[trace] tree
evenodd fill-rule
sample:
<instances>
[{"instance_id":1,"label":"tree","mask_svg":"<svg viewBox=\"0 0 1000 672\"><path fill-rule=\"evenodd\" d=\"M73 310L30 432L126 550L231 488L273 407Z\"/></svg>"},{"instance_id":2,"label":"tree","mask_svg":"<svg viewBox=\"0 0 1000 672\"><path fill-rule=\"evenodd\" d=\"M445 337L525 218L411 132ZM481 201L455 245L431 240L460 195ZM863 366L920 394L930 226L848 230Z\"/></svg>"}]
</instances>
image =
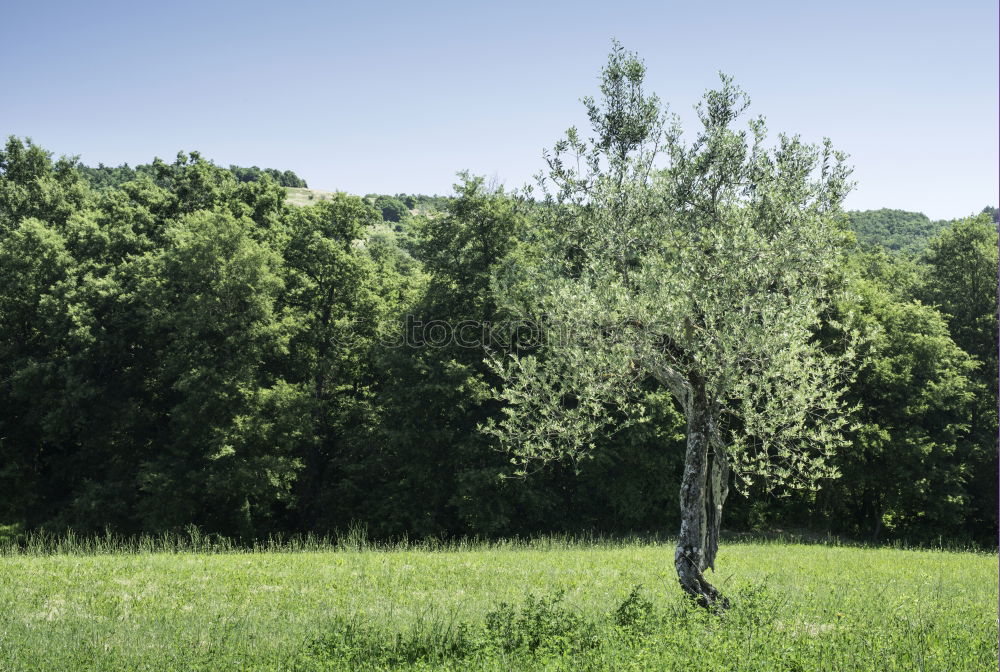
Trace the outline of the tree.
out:
<instances>
[{"instance_id":1,"label":"tree","mask_svg":"<svg viewBox=\"0 0 1000 672\"><path fill-rule=\"evenodd\" d=\"M296 476L302 466L296 448L304 413L303 394L282 377L278 364L285 358L293 328L275 308L283 286L280 255L251 236L253 227L249 219L241 220L224 211L203 211L184 216L168 227L166 247L144 259L144 280L137 289L146 310L147 340L157 348L156 364L146 380L158 393L153 402L159 414L152 452L141 466L137 477L143 496L140 507L146 529L171 529L194 521L216 531L249 537L272 529L275 509L288 505Z\"/></svg>"},{"instance_id":2,"label":"tree","mask_svg":"<svg viewBox=\"0 0 1000 672\"><path fill-rule=\"evenodd\" d=\"M75 169L76 159L63 157L53 162L50 153L27 139L23 141L11 135L4 148L0 150L0 236L16 227L23 218L32 217L51 224L62 225L75 212L85 206L88 193L87 186Z\"/></svg>"},{"instance_id":3,"label":"tree","mask_svg":"<svg viewBox=\"0 0 1000 672\"><path fill-rule=\"evenodd\" d=\"M996 369L997 305L997 231L988 212L977 216L957 221L931 240L923 257L928 269L921 297L929 303L939 306L946 315L956 343L991 369ZM988 371L985 377L995 379L995 371Z\"/></svg>"},{"instance_id":4,"label":"tree","mask_svg":"<svg viewBox=\"0 0 1000 672\"><path fill-rule=\"evenodd\" d=\"M384 221L398 223L408 215L409 211L404 203L398 199L390 196L380 196L375 199L374 205L376 209L380 211Z\"/></svg>"},{"instance_id":5,"label":"tree","mask_svg":"<svg viewBox=\"0 0 1000 672\"><path fill-rule=\"evenodd\" d=\"M849 320L863 336L858 348L856 376L845 397L857 407L849 433L850 444L840 450L833 461L844 476L817 497L830 526L836 530L878 541L884 531L917 541L956 533L969 513L968 483L972 475L962 444L966 436L975 389L969 379L975 362L953 342L941 313L908 297L915 280L907 263L881 250L854 255L845 271L845 279L852 287L844 304L836 306L827 323L835 325ZM833 346L843 335L836 326L826 330L823 337Z\"/></svg>"},{"instance_id":6,"label":"tree","mask_svg":"<svg viewBox=\"0 0 1000 672\"><path fill-rule=\"evenodd\" d=\"M0 484L10 496L4 498L0 514L37 523L37 510L48 504L49 484L55 479L52 463L60 458L59 446L41 446L45 437L43 426L52 402L58 400L60 389L52 382L61 359L66 353L61 331L60 299L75 268L75 261L67 250L64 238L49 225L33 217L20 220L16 227L0 236L0 383L0 404L4 408L0 421Z\"/></svg>"},{"instance_id":7,"label":"tree","mask_svg":"<svg viewBox=\"0 0 1000 672\"><path fill-rule=\"evenodd\" d=\"M365 508L376 512L373 530L384 534L413 532L422 535L484 532L495 533L509 522L516 497L505 499L498 473L503 469L502 457L490 449L488 438L477 432L475 427L496 412L497 405L489 393L494 376L483 361L484 330L496 319L497 306L490 284L491 272L512 253L525 218L520 205L501 191L486 188L482 179L463 174L445 214L415 221L415 253L429 276L419 300L409 307L404 346L385 348L381 367L388 375L379 394L386 404L375 434L380 447L379 473L371 476L385 480Z\"/></svg>"},{"instance_id":8,"label":"tree","mask_svg":"<svg viewBox=\"0 0 1000 672\"><path fill-rule=\"evenodd\" d=\"M997 381L998 365L997 274L998 260L997 229L988 211L976 216L955 222L931 241L924 255L927 271L918 296L926 302L938 307L944 315L955 343L978 362L977 370L971 376L977 388L964 458L970 465L973 476L972 532L977 537L986 529L996 530L997 468Z\"/></svg>"},{"instance_id":9,"label":"tree","mask_svg":"<svg viewBox=\"0 0 1000 672\"><path fill-rule=\"evenodd\" d=\"M294 381L309 392L312 427L302 429L303 469L298 482L300 523L306 528L317 521L317 498L322 488L326 467L333 453L341 398L350 394L352 381L358 378L366 342L374 339L382 308L375 279L380 271L357 243L364 238L365 231L379 221L378 214L373 207L358 197L336 192L331 199L309 208L293 208L288 217L288 239L284 252L287 279L283 302L299 330L292 340L290 370Z\"/></svg>"},{"instance_id":10,"label":"tree","mask_svg":"<svg viewBox=\"0 0 1000 672\"><path fill-rule=\"evenodd\" d=\"M781 134L774 149L765 149L766 131L763 119L750 120L748 131L734 128L749 104L745 94L723 75L720 89L708 91L698 108L701 131L690 146L682 140L679 123L667 115L657 98L644 92L644 63L615 43L601 79L602 100L583 99L595 136L586 142L573 127L546 157L549 173L541 182L544 198L535 257L510 265L497 282L506 288L510 308L536 321L545 336L536 352L519 352L494 362L505 383L496 394L506 405L502 421L484 426L522 465L587 455L615 413L641 420L633 395L648 378L670 391L687 421L685 464L680 490L681 522L674 563L682 588L705 607L725 607L727 601L703 574L715 564L721 515L733 469L744 487L759 478L771 489L814 487L820 479L835 475L825 461L839 444L846 421L840 394L851 346L834 356L819 346L815 332L831 291L823 279L837 263L843 232L842 200L849 187L844 159L826 140L820 148Z\"/></svg>"}]
</instances>

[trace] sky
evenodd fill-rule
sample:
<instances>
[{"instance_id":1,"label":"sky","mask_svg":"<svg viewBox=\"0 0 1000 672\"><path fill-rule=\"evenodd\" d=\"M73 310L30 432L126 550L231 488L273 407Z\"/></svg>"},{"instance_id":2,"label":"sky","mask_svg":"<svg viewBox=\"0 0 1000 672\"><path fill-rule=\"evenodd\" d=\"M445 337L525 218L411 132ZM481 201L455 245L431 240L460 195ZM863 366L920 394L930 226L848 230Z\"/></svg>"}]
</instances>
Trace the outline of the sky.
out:
<instances>
[{"instance_id":1,"label":"sky","mask_svg":"<svg viewBox=\"0 0 1000 672\"><path fill-rule=\"evenodd\" d=\"M515 188L529 182L543 166L541 155L572 125L586 128L580 97L594 94L613 37L645 59L648 84L694 134L694 105L725 71L750 94L752 115L763 115L774 132L796 133L812 143L829 136L836 147L850 154L857 186L845 204L852 209L896 208L923 212L933 219L961 217L998 203L998 7L993 0L968 1L714 2L545 2L287 2L67 2L0 0L0 32L5 61L0 73L0 134L28 137L57 155L78 155L85 164L133 165L195 149L217 163L292 169L314 188L358 193L450 193L457 172L464 169Z\"/></svg>"}]
</instances>

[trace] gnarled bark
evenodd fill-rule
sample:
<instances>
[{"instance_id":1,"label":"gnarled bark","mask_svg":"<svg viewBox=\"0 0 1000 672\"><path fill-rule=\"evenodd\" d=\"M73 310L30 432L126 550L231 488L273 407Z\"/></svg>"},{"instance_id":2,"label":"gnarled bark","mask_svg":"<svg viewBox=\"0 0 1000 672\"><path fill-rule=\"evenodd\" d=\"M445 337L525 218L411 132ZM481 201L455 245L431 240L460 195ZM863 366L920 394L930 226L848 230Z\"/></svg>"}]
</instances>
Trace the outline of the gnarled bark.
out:
<instances>
[{"instance_id":1,"label":"gnarled bark","mask_svg":"<svg viewBox=\"0 0 1000 672\"><path fill-rule=\"evenodd\" d=\"M708 568L714 568L723 503L728 493L729 466L716 430L716 413L706 394L704 383L700 378L692 377L686 405L687 421L687 446L684 472L680 491L681 525L675 552L675 564L680 584L684 590L706 608L727 608L728 602L711 583L706 580L703 573Z\"/></svg>"}]
</instances>

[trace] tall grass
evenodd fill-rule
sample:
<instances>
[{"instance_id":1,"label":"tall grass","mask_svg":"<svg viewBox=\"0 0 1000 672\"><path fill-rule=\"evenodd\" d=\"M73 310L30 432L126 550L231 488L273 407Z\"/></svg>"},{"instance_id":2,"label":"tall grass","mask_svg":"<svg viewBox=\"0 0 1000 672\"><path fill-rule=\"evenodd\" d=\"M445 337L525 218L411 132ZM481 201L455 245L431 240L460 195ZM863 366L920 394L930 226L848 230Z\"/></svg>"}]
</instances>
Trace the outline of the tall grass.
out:
<instances>
[{"instance_id":1,"label":"tall grass","mask_svg":"<svg viewBox=\"0 0 1000 672\"><path fill-rule=\"evenodd\" d=\"M69 530L58 533L43 530L21 532L0 538L0 556L89 555L170 553L197 553L202 554L243 553L348 552L400 552L404 551L449 552L501 549L521 549L552 550L588 547L622 547L654 543L669 543L670 537L655 535L550 534L527 537L457 537L449 538L427 537L416 539L405 537L387 540L375 540L370 538L364 525L358 524L338 533L325 535L312 534L271 535L262 539L244 540L201 531L196 525L187 526L183 532L164 532L159 534L125 535L108 530L101 534L81 535Z\"/></svg>"},{"instance_id":2,"label":"tall grass","mask_svg":"<svg viewBox=\"0 0 1000 672\"><path fill-rule=\"evenodd\" d=\"M554 536L532 539L373 542L360 525L334 537L277 537L245 545L190 529L181 534L149 537L23 535L5 546L0 562L0 671L232 670L342 670L387 669L440 670L780 670L997 670L997 569L996 554L881 548L744 540L723 544L714 581L733 601L733 609L721 616L693 608L677 587L670 540Z\"/></svg>"},{"instance_id":3,"label":"tall grass","mask_svg":"<svg viewBox=\"0 0 1000 672\"><path fill-rule=\"evenodd\" d=\"M258 539L245 540L203 531L195 525L189 525L181 532L132 535L121 534L109 529L99 534L79 534L70 529L60 532L41 530L10 532L0 537L0 556L91 555L185 553L212 554L258 553L361 552L369 551L386 552L420 551L430 552L484 551L510 549L531 549L544 551L578 549L589 547L614 548L649 545L670 545L674 537L657 533L614 535L591 533L544 534L527 537L428 537L413 539L406 537L384 540L370 539L366 525L354 524L343 531L332 534L277 534ZM834 536L797 533L723 533L723 544L786 545L819 545L833 547L983 553L994 553L995 549L985 549L968 542L961 542L940 538L933 543L909 543L903 539L877 544Z\"/></svg>"}]
</instances>

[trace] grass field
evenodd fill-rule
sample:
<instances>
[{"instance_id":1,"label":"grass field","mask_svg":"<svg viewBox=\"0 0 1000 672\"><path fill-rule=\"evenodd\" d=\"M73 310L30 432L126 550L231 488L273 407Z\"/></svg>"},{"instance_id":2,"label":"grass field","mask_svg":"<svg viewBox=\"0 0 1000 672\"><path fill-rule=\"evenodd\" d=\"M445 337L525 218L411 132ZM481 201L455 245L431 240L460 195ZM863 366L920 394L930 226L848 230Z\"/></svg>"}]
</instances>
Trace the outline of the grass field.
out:
<instances>
[{"instance_id":1,"label":"grass field","mask_svg":"<svg viewBox=\"0 0 1000 672\"><path fill-rule=\"evenodd\" d=\"M646 543L588 543L541 540L535 542L422 548L369 549L363 544L250 552L209 552L95 548L69 544L60 552L7 552L0 557L0 670L353 670L376 669L467 670L878 670L997 670L997 558L995 554L862 548L768 542L726 544L720 551L716 582L733 600L732 609L719 616L689 606L675 583L672 546Z\"/></svg>"},{"instance_id":2,"label":"grass field","mask_svg":"<svg viewBox=\"0 0 1000 672\"><path fill-rule=\"evenodd\" d=\"M286 187L286 202L296 205L301 206L313 205L324 200L329 200L336 192L304 188Z\"/></svg>"}]
</instances>

